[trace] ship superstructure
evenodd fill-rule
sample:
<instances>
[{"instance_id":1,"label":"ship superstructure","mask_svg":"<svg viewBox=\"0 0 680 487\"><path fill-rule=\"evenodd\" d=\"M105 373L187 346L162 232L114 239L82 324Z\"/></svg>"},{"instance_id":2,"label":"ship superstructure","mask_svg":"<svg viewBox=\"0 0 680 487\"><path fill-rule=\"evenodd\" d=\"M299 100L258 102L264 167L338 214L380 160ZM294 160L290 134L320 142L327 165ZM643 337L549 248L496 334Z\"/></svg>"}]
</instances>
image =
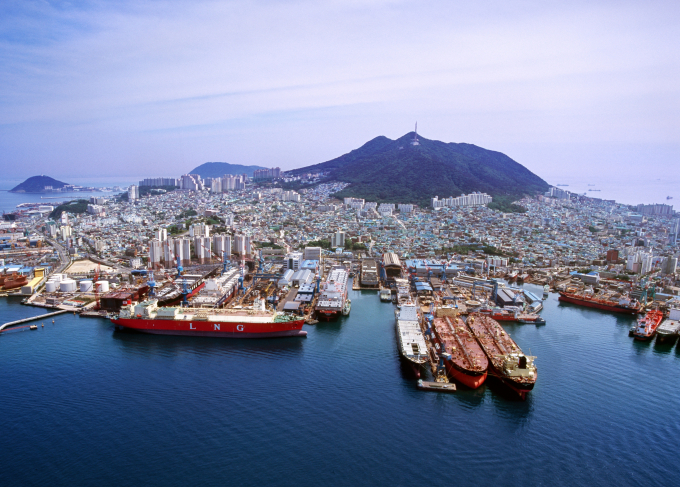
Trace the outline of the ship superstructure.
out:
<instances>
[{"instance_id":1,"label":"ship superstructure","mask_svg":"<svg viewBox=\"0 0 680 487\"><path fill-rule=\"evenodd\" d=\"M520 348L497 321L480 314L473 314L468 317L466 324L483 349L489 361L489 373L496 377L518 394L521 399L526 399L526 395L534 388L537 376L537 369L534 363L535 357L525 355Z\"/></svg>"}]
</instances>

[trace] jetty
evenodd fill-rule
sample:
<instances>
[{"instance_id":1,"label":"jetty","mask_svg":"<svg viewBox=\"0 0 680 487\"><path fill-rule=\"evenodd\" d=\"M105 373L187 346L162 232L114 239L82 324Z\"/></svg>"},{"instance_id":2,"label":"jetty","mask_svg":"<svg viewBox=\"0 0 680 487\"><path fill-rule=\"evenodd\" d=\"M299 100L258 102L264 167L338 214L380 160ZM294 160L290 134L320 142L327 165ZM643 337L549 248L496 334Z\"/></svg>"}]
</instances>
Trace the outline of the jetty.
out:
<instances>
[{"instance_id":1,"label":"jetty","mask_svg":"<svg viewBox=\"0 0 680 487\"><path fill-rule=\"evenodd\" d=\"M10 327L33 321L42 320L54 316L69 312L69 310L60 310L58 311L49 313L27 318L6 323L0 326L0 332L1 332Z\"/></svg>"}]
</instances>

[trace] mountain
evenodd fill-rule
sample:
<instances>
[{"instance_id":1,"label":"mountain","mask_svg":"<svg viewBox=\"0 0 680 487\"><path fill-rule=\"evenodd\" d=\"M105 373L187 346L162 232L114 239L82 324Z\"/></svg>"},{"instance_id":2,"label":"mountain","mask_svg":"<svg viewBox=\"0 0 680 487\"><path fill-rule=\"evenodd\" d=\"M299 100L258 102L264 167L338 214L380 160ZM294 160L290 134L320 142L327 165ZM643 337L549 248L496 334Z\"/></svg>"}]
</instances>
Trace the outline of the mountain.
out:
<instances>
[{"instance_id":1,"label":"mountain","mask_svg":"<svg viewBox=\"0 0 680 487\"><path fill-rule=\"evenodd\" d=\"M202 178L211 177L220 177L226 174L236 175L245 174L252 178L254 170L263 169L268 169L260 166L247 166L236 164L232 164L221 162L207 162L193 169L189 174L199 174Z\"/></svg>"},{"instance_id":2,"label":"mountain","mask_svg":"<svg viewBox=\"0 0 680 487\"><path fill-rule=\"evenodd\" d=\"M30 177L9 191L11 192L40 193L51 191L44 188L50 186L54 189L59 189L69 184L57 180L48 176L41 175Z\"/></svg>"},{"instance_id":3,"label":"mountain","mask_svg":"<svg viewBox=\"0 0 680 487\"><path fill-rule=\"evenodd\" d=\"M342 198L351 196L379 202L404 203L415 203L429 207L431 197L437 196L441 198L476 192L485 192L495 197L491 207L506 209L511 201L524 195L547 191L550 185L523 166L504 154L465 143L447 143L418 137L419 145L412 145L416 133L410 132L395 141L380 135L357 149L330 161L287 172L297 174L319 171L330 171L325 181L337 181L350 183L347 187L335 195Z\"/></svg>"}]
</instances>

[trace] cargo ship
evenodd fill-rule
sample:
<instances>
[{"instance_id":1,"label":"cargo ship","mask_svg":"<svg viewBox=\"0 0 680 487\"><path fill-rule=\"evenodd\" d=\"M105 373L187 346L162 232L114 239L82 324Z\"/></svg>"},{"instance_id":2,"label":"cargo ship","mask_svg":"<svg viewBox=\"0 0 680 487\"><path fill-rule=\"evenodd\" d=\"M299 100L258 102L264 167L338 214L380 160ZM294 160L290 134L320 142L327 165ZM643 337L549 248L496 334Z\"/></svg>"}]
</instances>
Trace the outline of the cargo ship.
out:
<instances>
[{"instance_id":1,"label":"cargo ship","mask_svg":"<svg viewBox=\"0 0 680 487\"><path fill-rule=\"evenodd\" d=\"M347 297L347 289L348 271L342 266L334 266L330 272L320 291L316 307L317 317L326 320L336 319L342 313Z\"/></svg>"},{"instance_id":2,"label":"cargo ship","mask_svg":"<svg viewBox=\"0 0 680 487\"><path fill-rule=\"evenodd\" d=\"M676 308L671 308L667 319L663 321L657 330L657 342L661 343L669 341L673 342L680 333L680 309Z\"/></svg>"},{"instance_id":3,"label":"cargo ship","mask_svg":"<svg viewBox=\"0 0 680 487\"><path fill-rule=\"evenodd\" d=\"M434 336L435 348L444 361L447 373L450 377L470 388L475 389L481 386L485 381L487 377L489 362L482 348L469 329L457 314L453 312L452 316L445 316L434 318L432 325Z\"/></svg>"},{"instance_id":4,"label":"cargo ship","mask_svg":"<svg viewBox=\"0 0 680 487\"><path fill-rule=\"evenodd\" d=\"M640 303L633 299L623 296L616 301L605 297L597 297L596 295L587 293L577 293L560 291L559 301L615 312L631 314L637 314L641 311L641 307Z\"/></svg>"},{"instance_id":5,"label":"cargo ship","mask_svg":"<svg viewBox=\"0 0 680 487\"><path fill-rule=\"evenodd\" d=\"M417 307L413 302L403 304L395 313L396 319L396 331L398 340L400 355L411 368L416 378L420 378L422 369L428 361L428 355L426 341L421 329L418 314Z\"/></svg>"},{"instance_id":6,"label":"cargo ship","mask_svg":"<svg viewBox=\"0 0 680 487\"><path fill-rule=\"evenodd\" d=\"M644 316L639 318L636 326L633 332L633 336L635 340L646 341L651 339L655 334L663 318L663 313L658 310L649 310Z\"/></svg>"},{"instance_id":7,"label":"cargo ship","mask_svg":"<svg viewBox=\"0 0 680 487\"><path fill-rule=\"evenodd\" d=\"M185 308L181 307L158 307L158 301L153 299L134 304L130 302L122 307L118 315L111 318L116 328L152 334L211 337L242 338L289 337L304 336L308 333L302 330L304 319L286 314L267 310L264 299L257 297L251 308L229 309Z\"/></svg>"},{"instance_id":8,"label":"cargo ship","mask_svg":"<svg viewBox=\"0 0 680 487\"><path fill-rule=\"evenodd\" d=\"M9 275L4 275L1 286L5 290L10 290L18 288L26 284L28 280L26 276L16 273Z\"/></svg>"},{"instance_id":9,"label":"cargo ship","mask_svg":"<svg viewBox=\"0 0 680 487\"><path fill-rule=\"evenodd\" d=\"M524 355L520 348L501 326L498 322L486 316L478 314L473 314L468 317L466 324L484 351L489 361L489 374L497 378L517 394L524 401L528 393L534 388L537 376L537 369L534 363L536 357Z\"/></svg>"}]
</instances>

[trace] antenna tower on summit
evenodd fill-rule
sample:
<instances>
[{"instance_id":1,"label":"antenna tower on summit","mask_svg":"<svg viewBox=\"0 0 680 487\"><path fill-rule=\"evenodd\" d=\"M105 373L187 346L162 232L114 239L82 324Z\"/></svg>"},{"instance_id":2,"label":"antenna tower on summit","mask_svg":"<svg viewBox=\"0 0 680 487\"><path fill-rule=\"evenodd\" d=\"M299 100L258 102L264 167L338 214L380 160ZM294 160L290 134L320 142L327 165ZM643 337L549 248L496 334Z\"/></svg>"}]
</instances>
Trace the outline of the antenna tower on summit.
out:
<instances>
[{"instance_id":1,"label":"antenna tower on summit","mask_svg":"<svg viewBox=\"0 0 680 487\"><path fill-rule=\"evenodd\" d=\"M413 141L410 143L414 146L420 145L419 144L419 143L417 135L417 121L415 124L415 129Z\"/></svg>"}]
</instances>

